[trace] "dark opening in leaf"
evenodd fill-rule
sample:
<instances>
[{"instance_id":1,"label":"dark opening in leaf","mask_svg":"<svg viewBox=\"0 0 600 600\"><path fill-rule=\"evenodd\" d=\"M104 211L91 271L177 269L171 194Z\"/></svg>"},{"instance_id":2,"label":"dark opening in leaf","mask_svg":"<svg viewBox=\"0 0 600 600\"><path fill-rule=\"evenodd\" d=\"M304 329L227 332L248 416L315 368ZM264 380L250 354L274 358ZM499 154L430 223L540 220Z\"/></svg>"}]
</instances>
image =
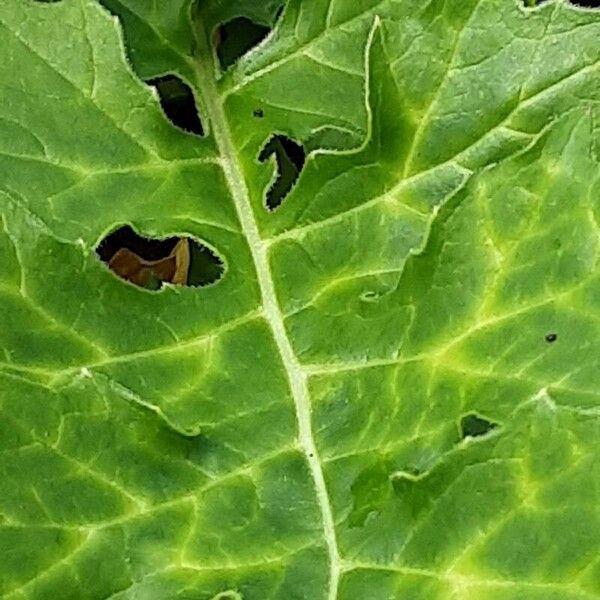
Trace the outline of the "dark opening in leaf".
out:
<instances>
[{"instance_id":1,"label":"dark opening in leaf","mask_svg":"<svg viewBox=\"0 0 600 600\"><path fill-rule=\"evenodd\" d=\"M259 154L259 161L264 162L268 160L271 155L275 155L277 166L276 178L267 192L265 201L268 209L273 210L281 204L296 182L305 163L306 155L304 147L297 142L283 135L275 135L268 141Z\"/></svg>"},{"instance_id":2,"label":"dark opening in leaf","mask_svg":"<svg viewBox=\"0 0 600 600\"><path fill-rule=\"evenodd\" d=\"M197 109L195 99L192 91L188 85L176 76L172 75L167 75L147 81L147 84L153 86L158 92L161 106L168 119L177 127L185 131L199 135L204 135L204 130Z\"/></svg>"},{"instance_id":3,"label":"dark opening in leaf","mask_svg":"<svg viewBox=\"0 0 600 600\"><path fill-rule=\"evenodd\" d=\"M568 0L569 4L583 8L597 9L600 8L600 0ZM530 8L534 8L550 1L551 0L522 0L524 6Z\"/></svg>"},{"instance_id":4,"label":"dark opening in leaf","mask_svg":"<svg viewBox=\"0 0 600 600\"><path fill-rule=\"evenodd\" d=\"M213 37L213 41L222 70L226 70L230 67L247 52L262 41L270 32L271 28L262 24L256 23L245 17L238 17L219 26L215 32Z\"/></svg>"},{"instance_id":5,"label":"dark opening in leaf","mask_svg":"<svg viewBox=\"0 0 600 600\"><path fill-rule=\"evenodd\" d=\"M600 0L569 0L570 3L576 6L582 7L583 8L600 9Z\"/></svg>"},{"instance_id":6,"label":"dark opening in leaf","mask_svg":"<svg viewBox=\"0 0 600 600\"><path fill-rule=\"evenodd\" d=\"M557 335L557 334L553 332L545 335L545 341L548 343L552 343L556 341L558 336Z\"/></svg>"},{"instance_id":7,"label":"dark opening in leaf","mask_svg":"<svg viewBox=\"0 0 600 600\"><path fill-rule=\"evenodd\" d=\"M264 111L261 109L258 108L253 111L253 116L257 118L263 118L264 116Z\"/></svg>"},{"instance_id":8,"label":"dark opening in leaf","mask_svg":"<svg viewBox=\"0 0 600 600\"><path fill-rule=\"evenodd\" d=\"M196 287L208 285L217 281L222 277L224 269L222 261L212 250L192 238L175 236L161 239L153 239L141 236L131 226L127 225L119 228L104 238L99 244L96 250L98 256L117 275L123 279L146 289L157 290L165 283Z\"/></svg>"},{"instance_id":9,"label":"dark opening in leaf","mask_svg":"<svg viewBox=\"0 0 600 600\"><path fill-rule=\"evenodd\" d=\"M488 420L474 413L470 413L462 417L460 424L461 434L462 439L469 438L473 438L483 436L489 433L493 430L498 427L498 424Z\"/></svg>"}]
</instances>

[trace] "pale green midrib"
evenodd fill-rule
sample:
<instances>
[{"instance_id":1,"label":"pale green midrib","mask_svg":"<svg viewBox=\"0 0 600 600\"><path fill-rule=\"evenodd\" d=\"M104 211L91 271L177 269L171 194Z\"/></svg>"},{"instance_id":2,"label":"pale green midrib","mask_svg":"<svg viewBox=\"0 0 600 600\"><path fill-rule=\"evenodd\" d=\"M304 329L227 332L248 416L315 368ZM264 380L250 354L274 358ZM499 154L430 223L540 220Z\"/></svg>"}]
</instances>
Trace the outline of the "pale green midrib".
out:
<instances>
[{"instance_id":1,"label":"pale green midrib","mask_svg":"<svg viewBox=\"0 0 600 600\"><path fill-rule=\"evenodd\" d=\"M336 600L341 567L341 561L336 539L334 518L316 445L312 431L310 404L306 375L296 357L286 332L282 313L278 305L273 278L269 267L267 242L261 238L244 178L214 78L214 65L210 59L211 53L205 42L203 32L199 32L197 39L200 45L198 61L196 65L196 87L201 92L206 116L211 126L211 131L221 155L224 173L235 205L243 232L247 239L255 264L265 317L271 328L287 374L298 420L298 438L310 469L322 518L323 532L329 556L330 572L328 600Z\"/></svg>"}]
</instances>

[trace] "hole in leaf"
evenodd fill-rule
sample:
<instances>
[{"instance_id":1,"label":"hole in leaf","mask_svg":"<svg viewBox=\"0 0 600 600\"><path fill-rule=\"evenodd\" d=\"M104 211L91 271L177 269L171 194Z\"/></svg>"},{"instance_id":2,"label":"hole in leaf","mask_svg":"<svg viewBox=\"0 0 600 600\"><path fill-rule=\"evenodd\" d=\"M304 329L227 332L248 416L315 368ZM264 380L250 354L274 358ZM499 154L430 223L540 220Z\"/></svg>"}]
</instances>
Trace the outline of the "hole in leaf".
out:
<instances>
[{"instance_id":1,"label":"hole in leaf","mask_svg":"<svg viewBox=\"0 0 600 600\"><path fill-rule=\"evenodd\" d=\"M600 9L600 0L568 0L568 4L582 8L595 9ZM521 0L523 4L526 8L534 8L541 5L546 4L550 0Z\"/></svg>"},{"instance_id":2,"label":"hole in leaf","mask_svg":"<svg viewBox=\"0 0 600 600\"><path fill-rule=\"evenodd\" d=\"M140 236L130 225L121 227L105 237L96 248L97 255L119 277L140 287L151 290L159 290L164 283L198 287L205 286L216 282L222 277L224 269L222 261L212 250L192 238L175 236L161 239L153 239Z\"/></svg>"},{"instance_id":3,"label":"hole in leaf","mask_svg":"<svg viewBox=\"0 0 600 600\"><path fill-rule=\"evenodd\" d=\"M545 335L545 341L548 343L554 343L557 339L557 334L553 332L552 332Z\"/></svg>"},{"instance_id":4,"label":"hole in leaf","mask_svg":"<svg viewBox=\"0 0 600 600\"><path fill-rule=\"evenodd\" d=\"M493 430L498 427L498 424L488 420L474 413L470 413L462 417L460 424L461 434L462 439L480 437L489 433Z\"/></svg>"},{"instance_id":5,"label":"hole in leaf","mask_svg":"<svg viewBox=\"0 0 600 600\"><path fill-rule=\"evenodd\" d=\"M570 4L580 7L584 8L599 9L600 7L600 0L569 0Z\"/></svg>"},{"instance_id":6,"label":"hole in leaf","mask_svg":"<svg viewBox=\"0 0 600 600\"><path fill-rule=\"evenodd\" d=\"M173 75L168 75L149 80L146 83L156 89L159 96L160 104L163 111L169 120L177 127L183 130L200 136L204 134L204 130L198 113L194 96L190 87L179 78Z\"/></svg>"},{"instance_id":7,"label":"hole in leaf","mask_svg":"<svg viewBox=\"0 0 600 600\"><path fill-rule=\"evenodd\" d=\"M226 70L231 66L252 48L260 43L269 33L272 29L265 25L257 23L245 17L238 17L219 26L215 31L213 38L213 42L222 70Z\"/></svg>"},{"instance_id":8,"label":"hole in leaf","mask_svg":"<svg viewBox=\"0 0 600 600\"><path fill-rule=\"evenodd\" d=\"M273 210L282 204L284 199L291 190L296 182L305 163L306 157L305 149L302 145L288 137L281 135L274 135L267 143L261 151L258 158L260 162L264 162L268 160L271 155L275 155L277 166L277 173L275 181L272 184L266 194L266 205L269 210Z\"/></svg>"},{"instance_id":9,"label":"hole in leaf","mask_svg":"<svg viewBox=\"0 0 600 600\"><path fill-rule=\"evenodd\" d=\"M263 118L264 116L264 111L261 109L258 108L253 111L253 116L257 118Z\"/></svg>"}]
</instances>

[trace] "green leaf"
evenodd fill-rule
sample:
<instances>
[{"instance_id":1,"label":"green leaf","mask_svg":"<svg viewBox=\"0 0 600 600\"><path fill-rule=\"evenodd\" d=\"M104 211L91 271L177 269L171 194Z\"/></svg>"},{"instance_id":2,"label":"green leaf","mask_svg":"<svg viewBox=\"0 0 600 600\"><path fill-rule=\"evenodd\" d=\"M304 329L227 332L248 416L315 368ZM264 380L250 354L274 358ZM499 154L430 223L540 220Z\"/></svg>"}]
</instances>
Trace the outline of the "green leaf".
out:
<instances>
[{"instance_id":1,"label":"green leaf","mask_svg":"<svg viewBox=\"0 0 600 600\"><path fill-rule=\"evenodd\" d=\"M589 600L599 597L600 280L598 271L600 191L600 14L556 0L531 8L502 0L408 2L404 0L289 0L279 15L280 1L148 2L144 0L3 0L0 11L0 595L8 600L89 599L150 600ZM144 290L118 278L96 256L97 243L124 223L147 238L193 237L223 261L223 277L201 288L164 284L159 291ZM206 135L190 135L169 123L146 80L172 72L192 86ZM218 26L241 16L275 28L266 39L222 73L213 46ZM282 204L268 211L266 197L279 172L276 157L258 160L273 135L302 142L308 156L301 169L286 157Z\"/></svg>"}]
</instances>

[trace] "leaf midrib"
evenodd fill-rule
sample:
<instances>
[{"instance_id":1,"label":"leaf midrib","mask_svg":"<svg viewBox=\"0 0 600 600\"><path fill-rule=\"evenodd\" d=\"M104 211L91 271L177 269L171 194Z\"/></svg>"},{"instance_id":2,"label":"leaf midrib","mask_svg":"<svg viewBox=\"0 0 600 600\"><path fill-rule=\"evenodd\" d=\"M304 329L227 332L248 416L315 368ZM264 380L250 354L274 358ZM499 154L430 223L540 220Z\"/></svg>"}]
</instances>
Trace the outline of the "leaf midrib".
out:
<instances>
[{"instance_id":1,"label":"leaf midrib","mask_svg":"<svg viewBox=\"0 0 600 600\"><path fill-rule=\"evenodd\" d=\"M283 314L278 305L273 276L269 266L267 241L262 239L254 215L247 186L237 154L214 75L215 69L213 54L206 40L208 36L201 23L196 23L195 35L198 51L198 60L196 64L196 88L202 92L204 111L211 127L211 131L222 159L223 170L238 216L243 233L247 239L256 270L265 318L271 329L285 369L294 403L298 424L298 441L309 466L322 519L323 533L329 557L329 579L328 600L336 600L341 566L341 561L336 539L334 518L319 456L312 430L310 403L306 374L299 363L285 329Z\"/></svg>"}]
</instances>

